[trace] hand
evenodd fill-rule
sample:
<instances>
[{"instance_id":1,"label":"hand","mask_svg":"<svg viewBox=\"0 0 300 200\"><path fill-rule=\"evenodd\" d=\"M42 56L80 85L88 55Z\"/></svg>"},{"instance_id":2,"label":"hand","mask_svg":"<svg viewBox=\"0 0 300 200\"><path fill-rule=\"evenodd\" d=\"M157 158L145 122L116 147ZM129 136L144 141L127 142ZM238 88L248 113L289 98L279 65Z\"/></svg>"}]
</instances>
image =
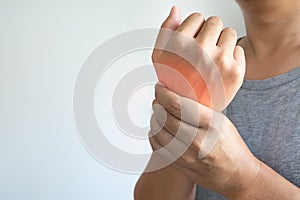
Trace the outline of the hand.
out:
<instances>
[{"instance_id":1,"label":"hand","mask_svg":"<svg viewBox=\"0 0 300 200\"><path fill-rule=\"evenodd\" d=\"M150 143L154 151L164 148L160 155L164 160L174 160L174 163L182 173L186 175L191 180L203 187L210 189L231 198L242 190L255 179L260 169L261 164L259 160L251 153L234 126L223 114L212 110L190 99L177 95L163 86L156 85L156 99L153 106L154 113L151 119Z\"/></svg>"},{"instance_id":2,"label":"hand","mask_svg":"<svg viewBox=\"0 0 300 200\"><path fill-rule=\"evenodd\" d=\"M222 111L231 101L242 84L245 72L245 59L243 49L236 45L237 39L237 32L231 28L227 28L223 29L223 25L221 19L217 17L211 17L205 21L204 16L198 13L191 14L180 26L180 15L179 11L176 7L171 10L170 15L163 24L160 31L152 57L159 81L171 90L182 96L193 99L206 106L218 111Z\"/></svg>"}]
</instances>

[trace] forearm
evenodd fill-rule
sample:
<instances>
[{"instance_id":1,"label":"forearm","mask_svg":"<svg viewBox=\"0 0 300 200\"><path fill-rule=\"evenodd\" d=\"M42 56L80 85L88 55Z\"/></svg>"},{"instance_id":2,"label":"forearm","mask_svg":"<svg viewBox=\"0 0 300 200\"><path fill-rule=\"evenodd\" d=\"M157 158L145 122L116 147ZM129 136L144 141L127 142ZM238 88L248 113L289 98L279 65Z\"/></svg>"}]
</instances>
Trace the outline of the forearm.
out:
<instances>
[{"instance_id":1,"label":"forearm","mask_svg":"<svg viewBox=\"0 0 300 200\"><path fill-rule=\"evenodd\" d=\"M265 200L263 199L278 200L286 199L293 200L300 200L300 189L296 186L291 183L277 173L269 167L263 163L261 163L261 168L259 173L257 176L248 186L238 193L232 196L230 199L257 200Z\"/></svg>"},{"instance_id":2,"label":"forearm","mask_svg":"<svg viewBox=\"0 0 300 200\"><path fill-rule=\"evenodd\" d=\"M137 200L154 200L152 199L159 200L195 200L196 184L189 180L186 176L182 175L174 165L173 163L169 166L164 168L157 171L151 172L143 173L136 184L134 194L134 199Z\"/></svg>"}]
</instances>

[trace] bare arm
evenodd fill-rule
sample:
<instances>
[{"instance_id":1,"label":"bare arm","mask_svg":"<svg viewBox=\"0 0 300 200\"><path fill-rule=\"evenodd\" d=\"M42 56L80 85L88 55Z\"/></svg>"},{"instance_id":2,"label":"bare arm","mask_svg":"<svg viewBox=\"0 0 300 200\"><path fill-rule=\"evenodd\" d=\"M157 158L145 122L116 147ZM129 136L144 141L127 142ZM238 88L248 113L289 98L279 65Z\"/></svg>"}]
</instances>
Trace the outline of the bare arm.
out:
<instances>
[{"instance_id":1,"label":"bare arm","mask_svg":"<svg viewBox=\"0 0 300 200\"><path fill-rule=\"evenodd\" d=\"M149 200L158 191L166 195L175 192L176 197L170 196L157 197L157 199L181 199L194 198L195 191L195 186L190 180L204 187L212 190L232 200L262 200L266 199L277 200L287 199L292 200L296 200L300 199L300 189L260 161L252 154L245 144L232 123L224 116L225 121L222 129L218 130L217 125L222 118L219 116L215 122L202 118L209 115L209 109L198 103L189 99L178 96L168 89L161 86L156 86L156 99L168 112L167 118L163 124L161 122L160 111L155 109L153 114L157 122L155 120L151 121L151 127L155 130L160 130L155 126L164 126L163 130L151 137L150 141L154 151L164 147L174 156L179 148L174 148L165 146L172 140L177 140L179 145L186 145L186 142L182 143L178 140L184 140L197 130L196 140L189 146L187 151L178 159L172 165L177 167L169 171L162 171L149 177L147 182L140 181L139 184L145 187L142 191L146 191L145 195L148 195ZM192 116L202 116L200 127L205 127L214 126L213 130L221 131L221 135L213 149L204 157L199 157L198 149L205 150L203 147L197 146L202 143L199 141L202 128L190 126L195 120L191 119ZM186 116L180 120L174 116L180 117L181 110L189 111L190 115ZM186 138L177 138L179 126L185 127L181 129ZM178 175L183 174L187 177L182 176L182 180L175 174L178 169ZM178 109L172 105L181 105ZM184 124L184 120L188 120L189 124ZM169 180L174 180L169 186ZM201 114L195 113L197 109ZM211 136L211 134L207 134L207 138ZM169 159L167 154L165 159ZM208 132L205 128L204 133ZM177 188L181 189L176 192ZM205 122L210 122L209 125ZM178 100L180 104L176 103Z\"/></svg>"},{"instance_id":2,"label":"bare arm","mask_svg":"<svg viewBox=\"0 0 300 200\"><path fill-rule=\"evenodd\" d=\"M245 188L237 194L233 194L232 199L254 200L267 199L282 200L280 199L299 200L300 198L300 189L288 181L262 162L260 171L255 179Z\"/></svg>"},{"instance_id":3,"label":"bare arm","mask_svg":"<svg viewBox=\"0 0 300 200\"><path fill-rule=\"evenodd\" d=\"M154 200L152 199L159 200L195 200L196 185L185 176L179 172L174 164L169 165L169 166L157 171L145 173L141 175L135 187L134 196L134 200Z\"/></svg>"},{"instance_id":4,"label":"bare arm","mask_svg":"<svg viewBox=\"0 0 300 200\"><path fill-rule=\"evenodd\" d=\"M159 133L149 139L154 150L158 150L162 147L166 147L170 140L175 139L179 145L183 146L190 143L186 139L190 138L189 135L196 132L196 138L183 156L170 166L157 171L142 174L136 185L134 195L136 200L145 200L149 199L166 200L195 199L196 186L195 182L204 187L215 191L233 200L238 199L289 199L293 200L300 199L300 193L299 189L253 156L234 127L229 120L224 119L225 125L220 129L218 125L220 123L218 119L212 122L204 119L211 117L212 110L206 108L199 104L195 105L195 102L180 97L183 101L179 103L172 92L159 86L156 90L156 96L158 103L164 107L168 112L168 116L166 121L161 121L160 112L154 112L154 117L157 119L152 122L153 127L163 128ZM231 55L222 54L217 59L221 64L216 66L222 66L224 74L235 76L243 75L243 70L238 71L245 63L241 61L243 57L243 53L240 48L235 47L236 39L236 34L230 29L226 29L222 31L220 23L215 17L207 21L210 26L204 25L203 31L199 33L197 37L207 31L212 38L212 35L210 31L216 29L218 34L221 30L221 36L218 40L218 45L216 52L221 52L222 49ZM220 135L215 147L210 150L203 148L202 144L204 136L208 131L207 127L212 127L212 130L218 130L213 134L206 134L214 140L214 134ZM195 25L194 21L199 23L201 15L191 15L178 30L190 30ZM167 18L162 27L165 28L176 29L180 20L174 15ZM183 124L185 128L183 134L187 136L186 138L176 137L179 129L179 124ZM191 115L186 116L186 119L182 118L178 110L188 110ZM199 155L202 151L210 153L199 160ZM203 124L198 125L198 121L190 118L201 116L200 121ZM178 148L173 149L168 149L171 154L176 155ZM200 42L208 37L199 37ZM227 59L234 55L234 60ZM227 79L222 76L224 80L234 80L232 79ZM175 105L181 105L178 107L171 108ZM193 113L199 109L200 113ZM230 67L223 67L227 64ZM215 112L215 116L220 115ZM167 59L173 61L175 59Z\"/></svg>"},{"instance_id":5,"label":"bare arm","mask_svg":"<svg viewBox=\"0 0 300 200\"><path fill-rule=\"evenodd\" d=\"M171 165L159 170L151 172L143 173L136 184L134 192L134 198L137 200L170 200L168 199L177 200L194 200L195 198L196 184L188 179L186 176L179 172L175 165L171 163ZM177 29L181 21L180 12L179 14L178 8L173 7L171 13L164 22L161 27L166 29L173 30ZM151 159L148 166L152 164L153 159Z\"/></svg>"}]
</instances>

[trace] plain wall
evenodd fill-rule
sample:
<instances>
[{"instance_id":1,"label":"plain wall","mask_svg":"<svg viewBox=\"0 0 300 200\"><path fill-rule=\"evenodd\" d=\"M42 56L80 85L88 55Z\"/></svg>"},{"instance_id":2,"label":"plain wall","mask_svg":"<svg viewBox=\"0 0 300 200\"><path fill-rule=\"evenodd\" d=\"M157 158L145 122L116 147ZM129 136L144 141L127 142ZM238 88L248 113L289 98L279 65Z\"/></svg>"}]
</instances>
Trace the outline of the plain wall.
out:
<instances>
[{"instance_id":1,"label":"plain wall","mask_svg":"<svg viewBox=\"0 0 300 200\"><path fill-rule=\"evenodd\" d=\"M0 0L0 126L0 199L19 200L61 200L132 199L132 193L138 175L118 172L102 165L94 159L83 147L77 135L73 115L72 101L75 81L82 64L91 52L103 42L115 35L135 29L152 27L158 28L172 5L177 5L181 8L183 17L194 11L203 12L206 16L217 15L223 19L226 26L231 26L237 29L240 35L244 34L242 18L240 11L233 0L193 0L189 1L153 0L149 1L133 0L112 0L108 1L100 0L24 0Z\"/></svg>"}]
</instances>

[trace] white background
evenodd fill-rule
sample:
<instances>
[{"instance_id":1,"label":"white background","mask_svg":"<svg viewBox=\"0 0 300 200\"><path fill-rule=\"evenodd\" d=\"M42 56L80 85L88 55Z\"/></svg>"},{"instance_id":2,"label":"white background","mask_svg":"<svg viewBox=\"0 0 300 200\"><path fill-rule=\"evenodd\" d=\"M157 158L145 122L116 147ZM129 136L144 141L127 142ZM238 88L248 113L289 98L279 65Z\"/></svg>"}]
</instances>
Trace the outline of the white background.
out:
<instances>
[{"instance_id":1,"label":"white background","mask_svg":"<svg viewBox=\"0 0 300 200\"><path fill-rule=\"evenodd\" d=\"M133 0L35 0L20 1L12 0L0 0L0 168L0 199L7 200L67 200L132 199L133 188L139 175L121 173L105 167L92 158L82 146L76 132L73 116L72 100L75 82L81 66L90 53L103 42L120 33L140 28L159 27L172 5L177 5L181 8L184 18L193 11L203 12L206 16L217 15L223 19L226 26L231 26L237 29L241 36L244 32L241 14L234 0L192 0L188 1L154 0L149 1ZM150 107L144 110L149 112Z\"/></svg>"}]
</instances>

